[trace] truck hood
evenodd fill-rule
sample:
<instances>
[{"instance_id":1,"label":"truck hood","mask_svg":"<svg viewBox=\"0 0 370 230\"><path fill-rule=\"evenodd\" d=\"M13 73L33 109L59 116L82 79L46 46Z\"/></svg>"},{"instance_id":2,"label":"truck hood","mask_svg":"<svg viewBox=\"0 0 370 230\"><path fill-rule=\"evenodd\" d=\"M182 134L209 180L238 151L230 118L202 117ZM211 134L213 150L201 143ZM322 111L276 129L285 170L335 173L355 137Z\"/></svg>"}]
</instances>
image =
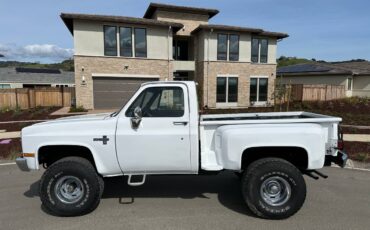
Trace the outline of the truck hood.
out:
<instances>
[{"instance_id":1,"label":"truck hood","mask_svg":"<svg viewBox=\"0 0 370 230\"><path fill-rule=\"evenodd\" d=\"M50 121L43 122L35 124L32 126L45 125L62 123L66 123L90 121L94 121L103 120L108 117L109 117L110 113L100 113L102 114L97 114L81 115L68 117L60 118Z\"/></svg>"}]
</instances>

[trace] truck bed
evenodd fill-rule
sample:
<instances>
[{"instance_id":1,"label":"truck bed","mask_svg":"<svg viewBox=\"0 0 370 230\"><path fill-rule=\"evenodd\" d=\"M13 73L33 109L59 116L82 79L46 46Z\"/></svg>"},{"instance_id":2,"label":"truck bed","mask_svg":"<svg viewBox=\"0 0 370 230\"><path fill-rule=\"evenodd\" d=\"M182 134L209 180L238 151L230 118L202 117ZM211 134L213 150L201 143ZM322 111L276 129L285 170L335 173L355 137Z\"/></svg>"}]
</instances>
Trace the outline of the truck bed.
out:
<instances>
[{"instance_id":1,"label":"truck bed","mask_svg":"<svg viewBox=\"0 0 370 230\"><path fill-rule=\"evenodd\" d=\"M200 115L200 125L215 125L238 124L247 124L280 123L321 123L336 122L340 122L342 119L338 117L334 117L325 115L306 112L302 111L296 112L277 112L255 113L249 113L227 114Z\"/></svg>"},{"instance_id":2,"label":"truck bed","mask_svg":"<svg viewBox=\"0 0 370 230\"><path fill-rule=\"evenodd\" d=\"M297 127L298 130L304 130L311 124L319 124L324 131L322 132L324 135L322 139L326 143L325 145L330 146L333 138L334 140L337 135L338 124L342 119L338 117L334 117L318 114L300 111L301 112L280 112L258 113L219 114L209 115L201 115L200 118L200 128L199 126L201 145L201 169L209 171L217 171L221 170L225 167L220 161L223 155L231 155L232 153L225 151L221 154L217 152L217 147L222 145L221 137L223 132L221 130L226 129L231 126L235 126L239 130L244 129L245 131L241 135L245 136L246 140L242 143L246 144L254 137L248 136L248 129L257 131L265 128L265 132L264 136L272 136L273 129L282 128L280 132L282 137L287 134L282 130L285 128ZM251 142L256 143L264 139L259 135L260 138ZM220 130L218 139L216 138L216 134L217 130ZM307 135L302 133L302 140L304 140L303 135ZM266 131L266 125L270 129ZM270 143L264 143L264 145L268 145ZM275 137L275 141L279 138ZM245 129L247 125L249 128Z\"/></svg>"}]
</instances>

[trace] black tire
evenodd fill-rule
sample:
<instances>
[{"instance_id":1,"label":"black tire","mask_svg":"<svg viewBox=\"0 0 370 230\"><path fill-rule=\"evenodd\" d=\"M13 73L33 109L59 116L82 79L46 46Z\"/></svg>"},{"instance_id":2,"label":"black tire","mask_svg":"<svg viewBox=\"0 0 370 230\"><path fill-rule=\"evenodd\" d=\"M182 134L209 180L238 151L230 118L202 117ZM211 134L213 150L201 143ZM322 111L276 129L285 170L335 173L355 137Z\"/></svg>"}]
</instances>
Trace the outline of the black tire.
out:
<instances>
[{"instance_id":1,"label":"black tire","mask_svg":"<svg viewBox=\"0 0 370 230\"><path fill-rule=\"evenodd\" d=\"M242 193L245 201L252 212L257 216L268 219L285 219L296 213L302 206L305 200L306 194L306 185L303 177L300 171L292 164L285 160L277 158L264 158L251 163L245 171L241 182L242 184ZM277 197L276 194L280 194Z\"/></svg>"},{"instance_id":2,"label":"black tire","mask_svg":"<svg viewBox=\"0 0 370 230\"><path fill-rule=\"evenodd\" d=\"M45 208L54 215L61 216L77 216L86 214L94 210L98 206L104 187L103 181L100 177L91 163L86 159L78 157L67 157L53 163L44 173L41 179L39 189L40 198ZM75 192L78 194L76 197Z\"/></svg>"}]
</instances>

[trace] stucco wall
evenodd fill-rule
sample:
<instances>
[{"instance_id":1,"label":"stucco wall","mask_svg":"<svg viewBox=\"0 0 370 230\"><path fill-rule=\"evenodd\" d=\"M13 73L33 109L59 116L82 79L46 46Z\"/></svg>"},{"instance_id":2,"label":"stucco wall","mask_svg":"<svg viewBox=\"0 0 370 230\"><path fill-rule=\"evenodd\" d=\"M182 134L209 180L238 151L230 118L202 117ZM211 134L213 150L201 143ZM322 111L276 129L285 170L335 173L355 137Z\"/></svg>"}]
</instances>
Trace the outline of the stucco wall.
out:
<instances>
[{"instance_id":1,"label":"stucco wall","mask_svg":"<svg viewBox=\"0 0 370 230\"><path fill-rule=\"evenodd\" d=\"M103 26L105 25L134 27L147 29L147 58L154 59L168 59L168 57L172 58L172 32L169 37L168 27L152 27L140 25L124 24L110 23L96 22L92 22L80 20L74 20L74 41L75 55L98 56L104 56L104 39ZM117 52L119 56L119 37L118 35L119 31L117 28L117 42L118 40ZM134 35L134 31L132 31L133 37Z\"/></svg>"},{"instance_id":2,"label":"stucco wall","mask_svg":"<svg viewBox=\"0 0 370 230\"><path fill-rule=\"evenodd\" d=\"M157 10L155 14L153 15L153 19L180 23L184 25L184 27L175 34L180 35L190 35L191 32L201 24L208 24L208 15L196 14L187 13L173 12L165 11L161 10Z\"/></svg>"},{"instance_id":3,"label":"stucco wall","mask_svg":"<svg viewBox=\"0 0 370 230\"><path fill-rule=\"evenodd\" d=\"M370 92L370 75L368 76L355 76L353 80L353 90L369 90Z\"/></svg>"},{"instance_id":4,"label":"stucco wall","mask_svg":"<svg viewBox=\"0 0 370 230\"><path fill-rule=\"evenodd\" d=\"M239 34L239 62L251 62L251 43L252 35L248 33L242 33L223 31L215 31L211 32L207 31L202 31L197 34L200 41L204 41L200 45L203 47L199 49L199 55L198 53L199 60L208 61L208 54L210 61L217 61L217 38L218 34ZM274 38L268 38L268 64L276 64L276 60L277 40ZM207 44L209 40L209 45ZM208 50L209 47L209 52Z\"/></svg>"}]
</instances>

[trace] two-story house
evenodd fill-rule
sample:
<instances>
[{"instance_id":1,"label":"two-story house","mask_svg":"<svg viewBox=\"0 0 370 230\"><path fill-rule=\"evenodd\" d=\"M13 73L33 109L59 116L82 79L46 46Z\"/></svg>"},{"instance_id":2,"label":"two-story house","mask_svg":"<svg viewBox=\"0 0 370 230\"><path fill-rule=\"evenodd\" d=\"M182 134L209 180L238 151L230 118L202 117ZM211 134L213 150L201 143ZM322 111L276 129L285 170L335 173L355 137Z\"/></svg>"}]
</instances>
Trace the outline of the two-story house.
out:
<instances>
[{"instance_id":1,"label":"two-story house","mask_svg":"<svg viewBox=\"0 0 370 230\"><path fill-rule=\"evenodd\" d=\"M277 41L288 36L286 33L270 32L255 28L208 24L209 20L218 14L219 10L151 3L142 18L115 16L61 13L61 17L74 38L75 79L77 104L89 109L96 109L119 108L125 103L143 82L157 80L192 80L198 83L201 105L210 108L229 108L246 107L254 105L265 105L272 102L271 96L274 89L274 83L276 72L276 55Z\"/></svg>"}]
</instances>

